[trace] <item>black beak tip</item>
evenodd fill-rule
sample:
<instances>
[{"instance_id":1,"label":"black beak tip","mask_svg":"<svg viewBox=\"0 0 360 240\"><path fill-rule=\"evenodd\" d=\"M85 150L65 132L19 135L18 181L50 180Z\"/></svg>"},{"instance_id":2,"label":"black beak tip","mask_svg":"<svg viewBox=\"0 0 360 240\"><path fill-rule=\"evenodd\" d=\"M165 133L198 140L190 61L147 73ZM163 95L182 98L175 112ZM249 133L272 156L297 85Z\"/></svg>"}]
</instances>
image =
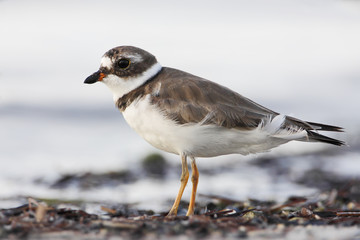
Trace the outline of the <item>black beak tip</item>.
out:
<instances>
[{"instance_id":1,"label":"black beak tip","mask_svg":"<svg viewBox=\"0 0 360 240\"><path fill-rule=\"evenodd\" d=\"M100 74L99 72L96 72L94 73L85 79L84 83L88 84L92 84L97 82L99 80Z\"/></svg>"}]
</instances>

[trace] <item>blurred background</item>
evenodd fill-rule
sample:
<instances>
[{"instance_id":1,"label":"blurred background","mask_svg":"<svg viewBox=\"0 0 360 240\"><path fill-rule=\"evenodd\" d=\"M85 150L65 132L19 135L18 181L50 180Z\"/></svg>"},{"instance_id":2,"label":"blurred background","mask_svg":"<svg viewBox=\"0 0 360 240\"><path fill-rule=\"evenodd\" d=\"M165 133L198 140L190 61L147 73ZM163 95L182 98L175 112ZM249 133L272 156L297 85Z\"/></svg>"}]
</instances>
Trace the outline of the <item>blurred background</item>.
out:
<instances>
[{"instance_id":1,"label":"blurred background","mask_svg":"<svg viewBox=\"0 0 360 240\"><path fill-rule=\"evenodd\" d=\"M103 84L83 85L84 79L98 69L101 57L108 49L121 45L134 45L153 53L162 65L177 68L222 84L271 109L306 120L342 126L347 133L329 135L348 142L349 146L340 148L323 144L291 143L280 147L269 153L247 156L234 155L198 160L200 179L198 193L205 195L218 195L241 200L248 198L262 198L281 201L291 195L316 195L316 188L298 183L308 169L318 168L349 178L358 177L360 172L359 136L360 132L360 3L356 1L335 0L215 1L136 1L94 0L80 1L0 0L0 208L16 206L28 196L39 198L55 198L94 202L137 203L139 208L164 211L170 208L179 188L180 157L158 151L147 143L130 128L114 105L111 94ZM191 188L187 187L183 199L188 200Z\"/></svg>"}]
</instances>

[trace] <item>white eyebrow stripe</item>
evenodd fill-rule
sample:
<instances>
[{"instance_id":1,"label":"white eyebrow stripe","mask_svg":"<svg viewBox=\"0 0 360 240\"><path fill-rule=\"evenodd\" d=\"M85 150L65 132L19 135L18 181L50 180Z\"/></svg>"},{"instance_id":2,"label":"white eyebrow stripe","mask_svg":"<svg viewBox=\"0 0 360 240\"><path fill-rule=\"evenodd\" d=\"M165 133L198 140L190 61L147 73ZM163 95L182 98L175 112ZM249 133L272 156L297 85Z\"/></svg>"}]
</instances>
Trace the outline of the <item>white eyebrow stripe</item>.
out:
<instances>
[{"instance_id":1,"label":"white eyebrow stripe","mask_svg":"<svg viewBox=\"0 0 360 240\"><path fill-rule=\"evenodd\" d=\"M106 69L111 69L113 64L113 59L107 56L103 56L101 60L101 67L108 68ZM122 57L129 59L132 62L139 62L143 61L143 57L139 54L131 54Z\"/></svg>"},{"instance_id":2,"label":"white eyebrow stripe","mask_svg":"<svg viewBox=\"0 0 360 240\"><path fill-rule=\"evenodd\" d=\"M135 62L139 62L143 61L143 59L141 55L139 54L131 54L130 56L130 54L126 56L123 57L130 59L130 61Z\"/></svg>"}]
</instances>

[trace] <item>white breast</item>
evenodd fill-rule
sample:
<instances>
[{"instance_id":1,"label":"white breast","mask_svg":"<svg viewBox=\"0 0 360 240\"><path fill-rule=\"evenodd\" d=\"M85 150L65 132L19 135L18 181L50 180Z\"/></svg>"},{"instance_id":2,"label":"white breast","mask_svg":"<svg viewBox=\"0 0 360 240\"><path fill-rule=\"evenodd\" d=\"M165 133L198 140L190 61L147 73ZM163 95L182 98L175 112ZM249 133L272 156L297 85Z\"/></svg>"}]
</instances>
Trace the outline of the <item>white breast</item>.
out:
<instances>
[{"instance_id":1,"label":"white breast","mask_svg":"<svg viewBox=\"0 0 360 240\"><path fill-rule=\"evenodd\" d=\"M140 135L147 141L155 147L165 151L177 154L180 154L184 149L183 143L181 141L183 137L181 133L182 128L173 121L165 117L155 106L150 104L149 100L150 96L148 96L138 101L134 101L131 105L127 107L123 113L123 115L128 124Z\"/></svg>"}]
</instances>

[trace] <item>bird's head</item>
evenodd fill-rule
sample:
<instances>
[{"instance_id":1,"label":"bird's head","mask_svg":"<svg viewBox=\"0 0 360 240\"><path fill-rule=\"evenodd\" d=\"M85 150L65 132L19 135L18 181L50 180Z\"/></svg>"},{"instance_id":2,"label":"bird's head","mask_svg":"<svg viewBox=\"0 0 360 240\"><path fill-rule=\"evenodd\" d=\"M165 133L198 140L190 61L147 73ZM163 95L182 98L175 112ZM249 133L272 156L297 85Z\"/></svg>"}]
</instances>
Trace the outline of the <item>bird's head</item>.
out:
<instances>
[{"instance_id":1,"label":"bird's head","mask_svg":"<svg viewBox=\"0 0 360 240\"><path fill-rule=\"evenodd\" d=\"M151 54L146 51L136 47L130 46L119 46L121 47L116 47L106 52L101 59L101 64L99 70L85 79L84 83L91 84L97 82L102 82L106 84L112 92L114 96L114 101L138 87L154 76L161 70L161 66L157 61L154 55Z\"/></svg>"}]
</instances>

